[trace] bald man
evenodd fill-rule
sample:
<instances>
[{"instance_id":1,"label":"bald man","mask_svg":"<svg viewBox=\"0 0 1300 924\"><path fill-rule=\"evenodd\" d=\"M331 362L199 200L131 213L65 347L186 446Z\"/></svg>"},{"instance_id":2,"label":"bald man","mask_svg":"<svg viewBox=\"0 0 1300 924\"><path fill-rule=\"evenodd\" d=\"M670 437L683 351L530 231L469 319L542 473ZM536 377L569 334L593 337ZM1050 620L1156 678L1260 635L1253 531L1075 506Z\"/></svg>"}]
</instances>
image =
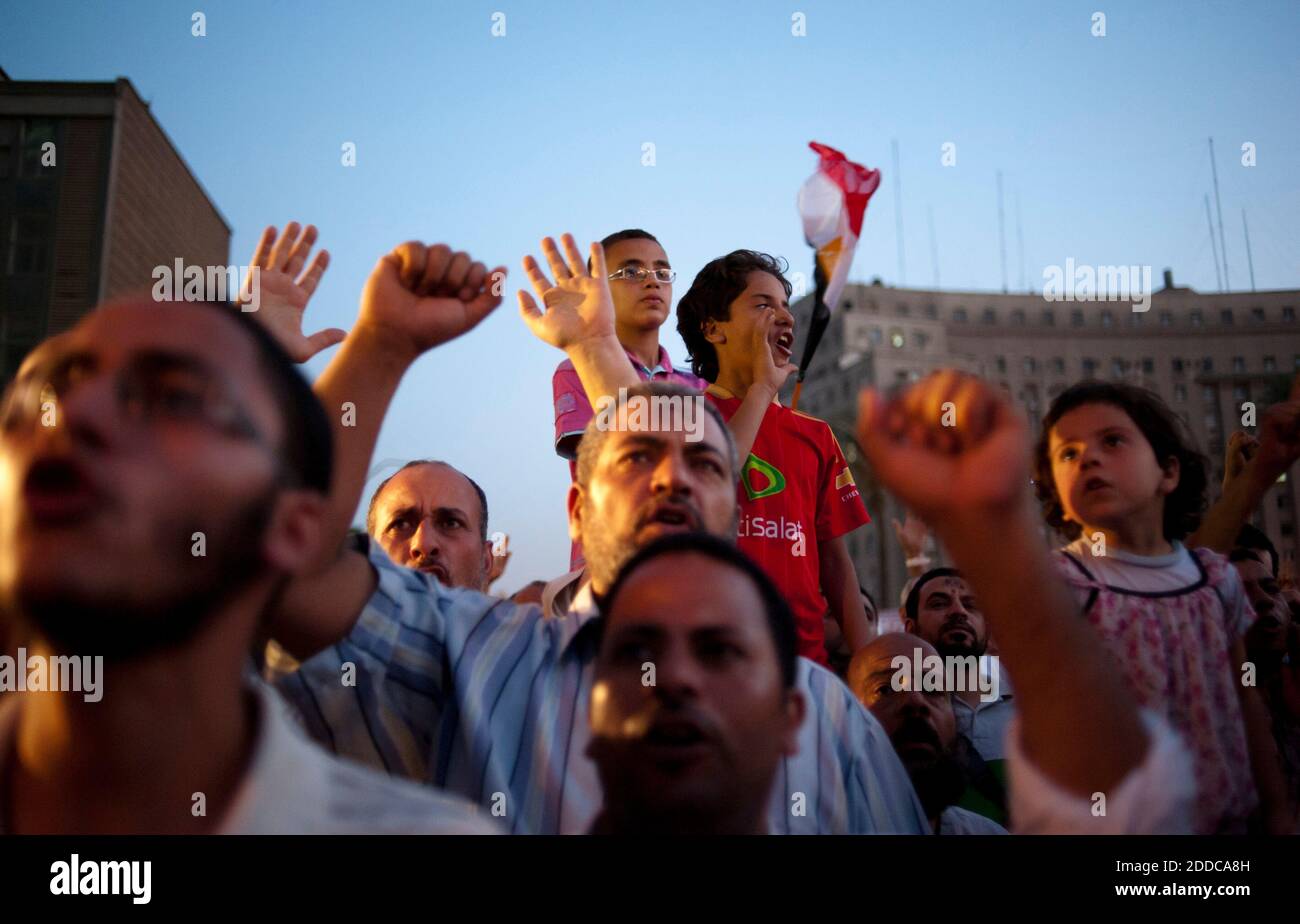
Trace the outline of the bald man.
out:
<instances>
[{"instance_id":1,"label":"bald man","mask_svg":"<svg viewBox=\"0 0 1300 924\"><path fill-rule=\"evenodd\" d=\"M417 460L409 462L377 487L367 514L367 531L396 564L434 575L442 585L486 592L493 561L493 545L487 538L487 500L484 492L471 478L445 462L434 460Z\"/></svg>"},{"instance_id":2,"label":"bald man","mask_svg":"<svg viewBox=\"0 0 1300 924\"><path fill-rule=\"evenodd\" d=\"M950 693L943 690L916 690L912 684L914 660L940 656L933 645L909 633L894 633L878 637L854 655L848 671L848 683L855 696L870 710L889 736L914 785L932 827L936 834L1006 834L1006 829L991 820L955 805L966 787L966 775L960 753L970 743L959 738Z\"/></svg>"}]
</instances>

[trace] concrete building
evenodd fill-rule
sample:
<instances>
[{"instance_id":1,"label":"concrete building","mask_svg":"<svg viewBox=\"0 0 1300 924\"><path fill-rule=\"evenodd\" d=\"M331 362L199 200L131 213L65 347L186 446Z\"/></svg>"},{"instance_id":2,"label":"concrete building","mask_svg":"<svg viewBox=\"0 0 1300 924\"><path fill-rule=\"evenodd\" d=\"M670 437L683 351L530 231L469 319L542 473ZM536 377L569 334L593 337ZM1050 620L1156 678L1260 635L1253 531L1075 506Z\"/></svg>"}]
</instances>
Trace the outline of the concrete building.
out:
<instances>
[{"instance_id":1,"label":"concrete building","mask_svg":"<svg viewBox=\"0 0 1300 924\"><path fill-rule=\"evenodd\" d=\"M122 293L152 287L155 266L171 266L179 256L188 264L223 265L228 262L230 229L128 80L100 83L11 81L0 72L0 382L7 382L31 347L46 337L67 329L98 303Z\"/></svg>"},{"instance_id":2,"label":"concrete building","mask_svg":"<svg viewBox=\"0 0 1300 924\"><path fill-rule=\"evenodd\" d=\"M1251 402L1258 412L1285 395L1290 378L1300 372L1300 290L1204 294L1175 284L1167 270L1163 288L1153 293L1147 311L1139 312L1128 301L1048 302L1042 295L898 289L877 284L847 286L802 389L800 410L831 422L854 466L874 523L849 540L862 580L884 607L895 606L907 574L889 519L904 517L900 505L876 486L852 440L858 390L868 384L887 389L917 379L937 368L958 367L998 383L1017 399L1036 424L1060 390L1084 378L1122 380L1153 389L1180 415L1211 462L1211 501L1218 496L1227 436L1239 428ZM1256 519L1284 556L1296 560L1299 465L1269 492ZM805 297L794 306L800 342L807 330L812 300Z\"/></svg>"}]
</instances>

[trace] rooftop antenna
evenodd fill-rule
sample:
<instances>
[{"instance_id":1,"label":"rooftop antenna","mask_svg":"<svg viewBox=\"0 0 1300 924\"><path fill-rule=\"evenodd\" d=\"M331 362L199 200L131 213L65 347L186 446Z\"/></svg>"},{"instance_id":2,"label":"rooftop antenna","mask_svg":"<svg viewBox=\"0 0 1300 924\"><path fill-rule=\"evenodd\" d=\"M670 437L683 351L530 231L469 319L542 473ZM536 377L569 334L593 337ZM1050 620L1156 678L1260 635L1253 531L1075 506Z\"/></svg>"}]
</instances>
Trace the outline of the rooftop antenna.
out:
<instances>
[{"instance_id":1,"label":"rooftop antenna","mask_svg":"<svg viewBox=\"0 0 1300 924\"><path fill-rule=\"evenodd\" d=\"M1210 234L1210 240L1214 257L1214 262L1216 277L1216 283L1217 291L1223 292L1223 287L1217 247L1215 240L1214 225L1210 205L1208 192L1204 198L1207 218Z\"/></svg>"},{"instance_id":2,"label":"rooftop antenna","mask_svg":"<svg viewBox=\"0 0 1300 924\"><path fill-rule=\"evenodd\" d=\"M1008 292L1005 236L1003 202L1003 194L1002 173L999 169L997 173L998 216L1000 250L1002 293Z\"/></svg>"},{"instance_id":3,"label":"rooftop antenna","mask_svg":"<svg viewBox=\"0 0 1300 924\"><path fill-rule=\"evenodd\" d=\"M1250 243L1246 212L1243 207L1242 214L1243 224L1250 276L1251 287L1251 291L1255 293L1256 289Z\"/></svg>"},{"instance_id":4,"label":"rooftop antenna","mask_svg":"<svg viewBox=\"0 0 1300 924\"><path fill-rule=\"evenodd\" d=\"M935 232L932 206L927 206L927 212L932 263L934 279L934 286L937 291L940 287L940 273L937 240Z\"/></svg>"},{"instance_id":5,"label":"rooftop antenna","mask_svg":"<svg viewBox=\"0 0 1300 924\"><path fill-rule=\"evenodd\" d=\"M1026 286L1023 231L1022 227L1019 190L1017 190L1015 196L1015 204L1017 229L1019 268L1019 287L1022 291L1026 290Z\"/></svg>"},{"instance_id":6,"label":"rooftop antenna","mask_svg":"<svg viewBox=\"0 0 1300 924\"><path fill-rule=\"evenodd\" d=\"M901 202L901 178L899 146L896 138L892 142L892 148L894 175L894 197L896 216L896 229L900 286L906 286L905 260L902 211Z\"/></svg>"},{"instance_id":7,"label":"rooftop antenna","mask_svg":"<svg viewBox=\"0 0 1300 924\"><path fill-rule=\"evenodd\" d=\"M1223 277L1224 291L1230 291L1229 269L1227 257L1218 181L1217 180L1217 168L1215 162L1212 137L1208 139L1214 190L1216 209L1218 220L1220 244L1219 248L1223 263Z\"/></svg>"}]
</instances>

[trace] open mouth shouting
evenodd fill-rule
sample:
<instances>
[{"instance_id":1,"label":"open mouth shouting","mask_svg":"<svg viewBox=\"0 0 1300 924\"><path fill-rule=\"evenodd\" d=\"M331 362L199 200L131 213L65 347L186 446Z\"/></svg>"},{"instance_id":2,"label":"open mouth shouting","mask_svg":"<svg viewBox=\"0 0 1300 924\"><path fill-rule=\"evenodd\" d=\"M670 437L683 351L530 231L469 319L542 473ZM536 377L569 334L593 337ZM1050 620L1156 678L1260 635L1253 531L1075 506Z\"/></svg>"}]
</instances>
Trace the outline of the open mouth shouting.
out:
<instances>
[{"instance_id":1,"label":"open mouth shouting","mask_svg":"<svg viewBox=\"0 0 1300 924\"><path fill-rule=\"evenodd\" d=\"M672 533L698 531L702 529L702 519L694 505L684 500L667 500L655 504L639 519L638 528L639 533L650 533L649 539Z\"/></svg>"}]
</instances>

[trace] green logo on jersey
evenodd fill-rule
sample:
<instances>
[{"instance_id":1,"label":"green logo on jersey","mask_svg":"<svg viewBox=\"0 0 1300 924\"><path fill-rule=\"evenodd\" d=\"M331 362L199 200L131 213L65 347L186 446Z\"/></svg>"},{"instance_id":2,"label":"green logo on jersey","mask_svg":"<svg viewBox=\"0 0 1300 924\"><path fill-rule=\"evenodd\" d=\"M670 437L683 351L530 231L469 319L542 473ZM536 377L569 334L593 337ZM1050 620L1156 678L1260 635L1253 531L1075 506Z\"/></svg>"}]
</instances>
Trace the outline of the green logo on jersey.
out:
<instances>
[{"instance_id":1,"label":"green logo on jersey","mask_svg":"<svg viewBox=\"0 0 1300 924\"><path fill-rule=\"evenodd\" d=\"M751 501L778 494L786 488L786 480L783 474L774 466L751 453L742 470L742 482L748 497ZM767 482L766 486L756 489L751 482L751 472L761 475Z\"/></svg>"}]
</instances>

